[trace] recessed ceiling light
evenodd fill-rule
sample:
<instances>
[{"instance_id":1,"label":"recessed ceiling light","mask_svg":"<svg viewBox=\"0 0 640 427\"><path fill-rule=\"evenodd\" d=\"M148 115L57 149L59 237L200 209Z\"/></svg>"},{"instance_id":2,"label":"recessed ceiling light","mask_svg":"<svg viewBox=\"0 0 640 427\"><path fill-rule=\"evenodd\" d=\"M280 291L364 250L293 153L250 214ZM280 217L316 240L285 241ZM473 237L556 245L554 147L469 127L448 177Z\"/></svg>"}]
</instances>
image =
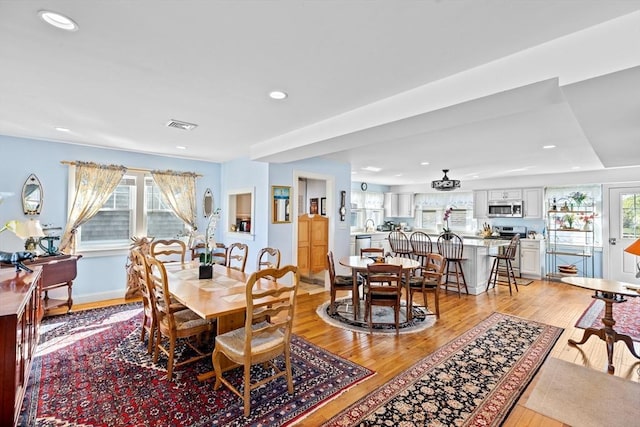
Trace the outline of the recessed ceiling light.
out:
<instances>
[{"instance_id":1,"label":"recessed ceiling light","mask_svg":"<svg viewBox=\"0 0 640 427\"><path fill-rule=\"evenodd\" d=\"M429 165L429 162L425 162L427 161L419 163L424 166L425 165Z\"/></svg>"},{"instance_id":2,"label":"recessed ceiling light","mask_svg":"<svg viewBox=\"0 0 640 427\"><path fill-rule=\"evenodd\" d=\"M401 172L400 174L393 175L396 177L401 177L402 176Z\"/></svg>"},{"instance_id":3,"label":"recessed ceiling light","mask_svg":"<svg viewBox=\"0 0 640 427\"><path fill-rule=\"evenodd\" d=\"M557 147L554 145L546 145L541 148L546 149L552 149Z\"/></svg>"},{"instance_id":4,"label":"recessed ceiling light","mask_svg":"<svg viewBox=\"0 0 640 427\"><path fill-rule=\"evenodd\" d=\"M288 95L286 92L280 91L272 91L269 93L269 97L276 100L282 100L288 97Z\"/></svg>"},{"instance_id":5,"label":"recessed ceiling light","mask_svg":"<svg viewBox=\"0 0 640 427\"><path fill-rule=\"evenodd\" d=\"M181 150L185 150L188 148L185 146L179 145L177 146L176 147L176 148Z\"/></svg>"},{"instance_id":6,"label":"recessed ceiling light","mask_svg":"<svg viewBox=\"0 0 640 427\"><path fill-rule=\"evenodd\" d=\"M41 19L47 23L57 28L62 29L68 31L77 31L79 28L77 24L70 18L59 13L45 10L41 10L37 13Z\"/></svg>"},{"instance_id":7,"label":"recessed ceiling light","mask_svg":"<svg viewBox=\"0 0 640 427\"><path fill-rule=\"evenodd\" d=\"M55 130L62 132L70 132L70 129L62 127L55 127Z\"/></svg>"},{"instance_id":8,"label":"recessed ceiling light","mask_svg":"<svg viewBox=\"0 0 640 427\"><path fill-rule=\"evenodd\" d=\"M360 169L372 172L378 172L382 170L382 169L378 167L368 166Z\"/></svg>"},{"instance_id":9,"label":"recessed ceiling light","mask_svg":"<svg viewBox=\"0 0 640 427\"><path fill-rule=\"evenodd\" d=\"M574 166L570 169L577 170L581 168L582 167L578 166Z\"/></svg>"}]
</instances>

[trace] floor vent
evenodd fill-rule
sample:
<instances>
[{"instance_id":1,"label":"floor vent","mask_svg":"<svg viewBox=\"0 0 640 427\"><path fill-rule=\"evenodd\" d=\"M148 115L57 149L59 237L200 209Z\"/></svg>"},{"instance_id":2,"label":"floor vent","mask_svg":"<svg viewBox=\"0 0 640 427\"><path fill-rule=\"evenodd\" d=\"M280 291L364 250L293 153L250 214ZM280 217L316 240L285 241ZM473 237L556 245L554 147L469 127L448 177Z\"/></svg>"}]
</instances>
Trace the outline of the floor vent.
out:
<instances>
[{"instance_id":1,"label":"floor vent","mask_svg":"<svg viewBox=\"0 0 640 427\"><path fill-rule=\"evenodd\" d=\"M184 130L192 130L194 129L199 125L195 124L181 121L172 119L167 124L167 126Z\"/></svg>"}]
</instances>

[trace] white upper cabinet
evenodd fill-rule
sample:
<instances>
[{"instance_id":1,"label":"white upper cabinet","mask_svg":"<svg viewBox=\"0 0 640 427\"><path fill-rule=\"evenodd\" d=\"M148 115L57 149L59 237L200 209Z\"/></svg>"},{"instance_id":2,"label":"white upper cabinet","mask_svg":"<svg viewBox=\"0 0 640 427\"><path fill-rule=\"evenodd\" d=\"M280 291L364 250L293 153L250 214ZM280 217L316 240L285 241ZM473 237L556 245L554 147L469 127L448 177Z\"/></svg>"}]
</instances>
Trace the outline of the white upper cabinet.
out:
<instances>
[{"instance_id":1,"label":"white upper cabinet","mask_svg":"<svg viewBox=\"0 0 640 427\"><path fill-rule=\"evenodd\" d=\"M526 188L522 190L524 207L523 217L531 219L543 218L543 188Z\"/></svg>"},{"instance_id":2,"label":"white upper cabinet","mask_svg":"<svg viewBox=\"0 0 640 427\"><path fill-rule=\"evenodd\" d=\"M479 219L487 217L488 212L487 208L488 202L488 190L478 190L473 192L473 218Z\"/></svg>"},{"instance_id":3,"label":"white upper cabinet","mask_svg":"<svg viewBox=\"0 0 640 427\"><path fill-rule=\"evenodd\" d=\"M522 189L501 189L497 190L488 190L488 200L492 201L499 200L523 200L523 194Z\"/></svg>"},{"instance_id":4,"label":"white upper cabinet","mask_svg":"<svg viewBox=\"0 0 640 427\"><path fill-rule=\"evenodd\" d=\"M384 198L385 217L404 217L406 218L414 216L413 208L414 200L414 195L411 193L385 193Z\"/></svg>"}]
</instances>

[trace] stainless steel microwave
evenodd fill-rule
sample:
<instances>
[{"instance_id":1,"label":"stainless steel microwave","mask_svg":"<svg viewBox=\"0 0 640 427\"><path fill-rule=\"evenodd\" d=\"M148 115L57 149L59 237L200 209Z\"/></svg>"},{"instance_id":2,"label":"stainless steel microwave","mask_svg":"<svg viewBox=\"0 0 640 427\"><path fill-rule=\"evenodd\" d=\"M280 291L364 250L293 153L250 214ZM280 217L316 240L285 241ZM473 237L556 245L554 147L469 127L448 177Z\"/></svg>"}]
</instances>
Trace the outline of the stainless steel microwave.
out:
<instances>
[{"instance_id":1,"label":"stainless steel microwave","mask_svg":"<svg viewBox=\"0 0 640 427\"><path fill-rule=\"evenodd\" d=\"M523 217L523 202L520 200L501 200L499 201L489 201L488 206L487 216L491 218L500 217Z\"/></svg>"}]
</instances>

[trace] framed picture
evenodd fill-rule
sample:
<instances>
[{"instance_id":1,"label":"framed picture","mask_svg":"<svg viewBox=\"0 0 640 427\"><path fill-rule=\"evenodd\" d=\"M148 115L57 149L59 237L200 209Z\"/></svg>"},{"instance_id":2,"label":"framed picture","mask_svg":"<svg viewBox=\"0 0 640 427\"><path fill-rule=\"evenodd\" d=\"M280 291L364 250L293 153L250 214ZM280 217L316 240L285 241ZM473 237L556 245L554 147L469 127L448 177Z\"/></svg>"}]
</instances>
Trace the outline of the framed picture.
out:
<instances>
[{"instance_id":1,"label":"framed picture","mask_svg":"<svg viewBox=\"0 0 640 427\"><path fill-rule=\"evenodd\" d=\"M310 204L309 213L312 214L318 214L318 208L319 210L318 202L318 198L311 198L310 200Z\"/></svg>"},{"instance_id":2,"label":"framed picture","mask_svg":"<svg viewBox=\"0 0 640 427\"><path fill-rule=\"evenodd\" d=\"M272 186L272 194L273 214L272 223L291 223L290 207L291 187L287 186Z\"/></svg>"},{"instance_id":3,"label":"framed picture","mask_svg":"<svg viewBox=\"0 0 640 427\"><path fill-rule=\"evenodd\" d=\"M320 214L324 216L326 216L326 197L322 197L320 200Z\"/></svg>"}]
</instances>

